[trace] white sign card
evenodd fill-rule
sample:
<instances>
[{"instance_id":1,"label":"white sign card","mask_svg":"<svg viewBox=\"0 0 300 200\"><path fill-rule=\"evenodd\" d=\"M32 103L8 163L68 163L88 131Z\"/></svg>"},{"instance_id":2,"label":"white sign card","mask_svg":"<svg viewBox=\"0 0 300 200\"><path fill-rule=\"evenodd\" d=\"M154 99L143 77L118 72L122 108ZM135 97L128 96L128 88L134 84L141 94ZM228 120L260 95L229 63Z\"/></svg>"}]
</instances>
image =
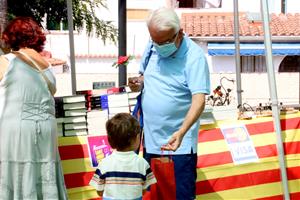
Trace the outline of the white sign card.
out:
<instances>
[{"instance_id":1,"label":"white sign card","mask_svg":"<svg viewBox=\"0 0 300 200\"><path fill-rule=\"evenodd\" d=\"M233 160L234 164L242 164L254 162L258 162L259 161L256 150L250 137L247 128L242 124L237 124L239 125L235 125L228 127L220 127L221 131L228 146Z\"/></svg>"}]
</instances>

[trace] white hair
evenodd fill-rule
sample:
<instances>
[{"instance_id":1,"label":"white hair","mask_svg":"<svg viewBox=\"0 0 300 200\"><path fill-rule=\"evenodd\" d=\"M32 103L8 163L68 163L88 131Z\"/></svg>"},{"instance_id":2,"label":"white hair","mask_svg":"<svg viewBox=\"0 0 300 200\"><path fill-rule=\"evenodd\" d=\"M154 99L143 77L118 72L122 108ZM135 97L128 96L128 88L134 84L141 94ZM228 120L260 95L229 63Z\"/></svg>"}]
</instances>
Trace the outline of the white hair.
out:
<instances>
[{"instance_id":1,"label":"white hair","mask_svg":"<svg viewBox=\"0 0 300 200\"><path fill-rule=\"evenodd\" d=\"M159 31L162 31L172 29L174 29L176 33L177 32L180 30L180 21L178 16L174 10L169 8L167 8L163 7L153 11L149 16L147 21L147 25L148 27L153 26Z\"/></svg>"}]
</instances>

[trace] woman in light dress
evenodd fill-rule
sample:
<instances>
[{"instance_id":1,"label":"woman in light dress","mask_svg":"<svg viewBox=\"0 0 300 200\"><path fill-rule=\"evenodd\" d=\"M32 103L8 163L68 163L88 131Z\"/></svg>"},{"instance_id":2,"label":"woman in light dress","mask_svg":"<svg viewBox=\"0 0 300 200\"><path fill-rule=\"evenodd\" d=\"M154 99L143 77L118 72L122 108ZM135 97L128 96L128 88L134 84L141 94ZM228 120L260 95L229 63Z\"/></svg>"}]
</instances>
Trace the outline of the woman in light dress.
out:
<instances>
[{"instance_id":1,"label":"woman in light dress","mask_svg":"<svg viewBox=\"0 0 300 200\"><path fill-rule=\"evenodd\" d=\"M2 34L2 41L11 49L11 53L0 56L0 200L22 199L31 200L44 199L46 200L67 199L67 195L58 150L56 131L55 106L53 96L56 90L55 83L55 78L52 73L48 62L38 53L42 51L46 38L41 28L32 18L26 17L17 17L10 22Z\"/></svg>"}]
</instances>

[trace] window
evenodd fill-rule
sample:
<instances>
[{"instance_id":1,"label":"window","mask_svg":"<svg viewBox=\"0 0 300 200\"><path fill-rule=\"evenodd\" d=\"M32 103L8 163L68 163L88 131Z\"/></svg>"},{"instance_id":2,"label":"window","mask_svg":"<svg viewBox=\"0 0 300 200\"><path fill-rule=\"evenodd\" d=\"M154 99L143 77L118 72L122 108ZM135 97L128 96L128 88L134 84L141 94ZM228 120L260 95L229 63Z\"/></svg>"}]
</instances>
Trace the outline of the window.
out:
<instances>
[{"instance_id":1,"label":"window","mask_svg":"<svg viewBox=\"0 0 300 200\"><path fill-rule=\"evenodd\" d=\"M67 21L64 21L58 22L52 19L47 18L47 30L68 30L68 26Z\"/></svg>"},{"instance_id":2,"label":"window","mask_svg":"<svg viewBox=\"0 0 300 200\"><path fill-rule=\"evenodd\" d=\"M202 8L221 8L222 6L222 0L196 0L198 1L202 1Z\"/></svg>"},{"instance_id":3,"label":"window","mask_svg":"<svg viewBox=\"0 0 300 200\"><path fill-rule=\"evenodd\" d=\"M286 56L283 60L279 66L279 68L278 72L300 72L300 56Z\"/></svg>"},{"instance_id":4,"label":"window","mask_svg":"<svg viewBox=\"0 0 300 200\"><path fill-rule=\"evenodd\" d=\"M194 8L194 0L180 0L179 3L179 8Z\"/></svg>"},{"instance_id":5,"label":"window","mask_svg":"<svg viewBox=\"0 0 300 200\"><path fill-rule=\"evenodd\" d=\"M221 8L222 6L222 0L168 0L167 4L171 5L171 7L178 8Z\"/></svg>"},{"instance_id":6,"label":"window","mask_svg":"<svg viewBox=\"0 0 300 200\"><path fill-rule=\"evenodd\" d=\"M261 72L259 73L267 72L266 65L265 57L263 56L241 56L241 71L242 73L246 73Z\"/></svg>"}]
</instances>

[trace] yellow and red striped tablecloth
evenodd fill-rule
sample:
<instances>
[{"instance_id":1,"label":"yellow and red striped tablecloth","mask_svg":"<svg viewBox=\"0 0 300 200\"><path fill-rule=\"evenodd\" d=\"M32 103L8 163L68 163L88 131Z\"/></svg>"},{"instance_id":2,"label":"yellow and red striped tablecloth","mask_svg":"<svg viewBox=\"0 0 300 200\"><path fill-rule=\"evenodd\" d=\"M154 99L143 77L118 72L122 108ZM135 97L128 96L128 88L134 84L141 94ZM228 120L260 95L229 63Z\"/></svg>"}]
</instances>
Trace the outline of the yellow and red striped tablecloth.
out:
<instances>
[{"instance_id":1,"label":"yellow and red striped tablecloth","mask_svg":"<svg viewBox=\"0 0 300 200\"><path fill-rule=\"evenodd\" d=\"M281 187L280 169L277 155L276 140L272 118L260 118L244 121L233 120L219 121L213 125L204 125L199 132L197 174L198 172L197 185L197 199L249 199L272 200L283 199L283 191ZM59 137L59 149L62 162L67 190L70 199L95 199L98 197L95 191L88 184L94 172L94 168L91 167L88 151L86 135L77 137ZM289 114L291 115L281 116L282 137L286 160L288 183L291 199L294 200L300 199L300 114ZM259 158L259 162L238 165L234 165L231 155L220 129L224 125L228 126L237 124L245 124L252 140Z\"/></svg>"}]
</instances>

